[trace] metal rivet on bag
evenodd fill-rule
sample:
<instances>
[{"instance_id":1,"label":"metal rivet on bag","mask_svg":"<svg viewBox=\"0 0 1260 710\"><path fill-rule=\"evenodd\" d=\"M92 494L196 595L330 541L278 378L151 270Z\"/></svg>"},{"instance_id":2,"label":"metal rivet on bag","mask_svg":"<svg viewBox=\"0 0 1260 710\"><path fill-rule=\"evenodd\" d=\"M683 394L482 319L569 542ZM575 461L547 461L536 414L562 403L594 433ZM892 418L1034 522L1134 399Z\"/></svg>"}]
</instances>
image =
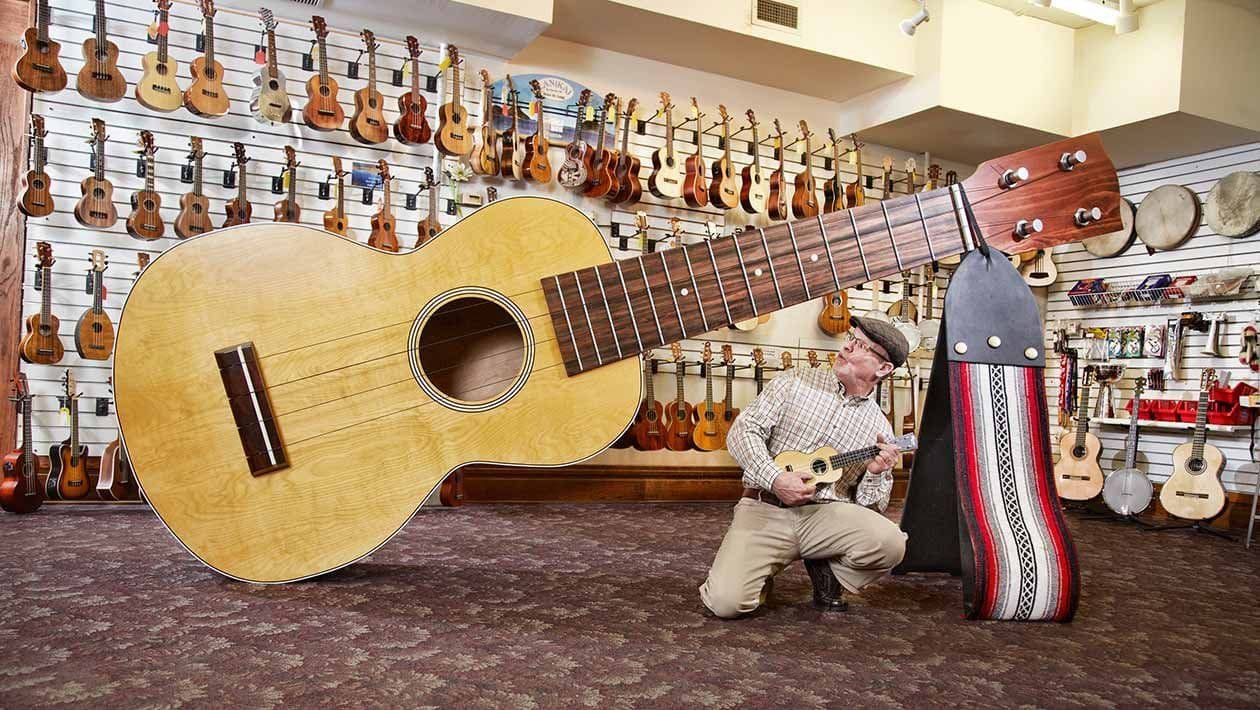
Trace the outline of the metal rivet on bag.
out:
<instances>
[{"instance_id":1,"label":"metal rivet on bag","mask_svg":"<svg viewBox=\"0 0 1260 710\"><path fill-rule=\"evenodd\" d=\"M1033 347L1028 347L1024 352L1026 358L1030 360L1035 360L1038 355L1037 349Z\"/></svg>"},{"instance_id":2,"label":"metal rivet on bag","mask_svg":"<svg viewBox=\"0 0 1260 710\"><path fill-rule=\"evenodd\" d=\"M958 354L965 354L968 348L966 343L961 341L956 343L954 347L954 351Z\"/></svg>"},{"instance_id":3,"label":"metal rivet on bag","mask_svg":"<svg viewBox=\"0 0 1260 710\"><path fill-rule=\"evenodd\" d=\"M1001 340L999 336L994 335L987 338L987 343L991 348L996 348L1001 346Z\"/></svg>"}]
</instances>

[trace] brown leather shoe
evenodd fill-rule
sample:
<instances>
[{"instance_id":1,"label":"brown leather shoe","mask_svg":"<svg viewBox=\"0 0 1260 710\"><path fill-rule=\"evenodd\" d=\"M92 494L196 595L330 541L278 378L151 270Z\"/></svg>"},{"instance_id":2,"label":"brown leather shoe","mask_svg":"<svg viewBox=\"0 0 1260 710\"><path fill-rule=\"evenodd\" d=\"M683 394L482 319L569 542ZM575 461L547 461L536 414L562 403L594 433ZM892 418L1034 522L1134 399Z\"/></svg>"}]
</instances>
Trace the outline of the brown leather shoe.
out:
<instances>
[{"instance_id":1,"label":"brown leather shoe","mask_svg":"<svg viewBox=\"0 0 1260 710\"><path fill-rule=\"evenodd\" d=\"M843 612L848 610L848 603L842 599L843 589L839 582L834 575L826 559L805 559L803 561L810 576L813 588L813 607L821 611L828 612Z\"/></svg>"}]
</instances>

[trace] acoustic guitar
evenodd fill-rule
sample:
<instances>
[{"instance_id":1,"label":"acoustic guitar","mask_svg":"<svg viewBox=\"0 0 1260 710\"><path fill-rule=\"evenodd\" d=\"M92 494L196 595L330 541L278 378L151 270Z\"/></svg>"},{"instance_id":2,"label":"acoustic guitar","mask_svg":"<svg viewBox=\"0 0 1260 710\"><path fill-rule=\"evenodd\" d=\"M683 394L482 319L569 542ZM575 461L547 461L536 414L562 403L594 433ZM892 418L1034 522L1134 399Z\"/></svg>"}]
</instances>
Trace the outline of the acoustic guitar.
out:
<instances>
[{"instance_id":1,"label":"acoustic guitar","mask_svg":"<svg viewBox=\"0 0 1260 710\"><path fill-rule=\"evenodd\" d=\"M833 129L828 128L828 133L831 145L833 176L824 183L824 196L823 213L831 213L845 209L845 190L841 179L840 162L840 142Z\"/></svg>"},{"instance_id":2,"label":"acoustic guitar","mask_svg":"<svg viewBox=\"0 0 1260 710\"><path fill-rule=\"evenodd\" d=\"M396 233L395 219L392 212L391 179L387 162L382 159L378 161L378 169L383 189L383 198L381 209L371 217L371 233L368 240L368 245L381 250L391 252L399 252L399 244Z\"/></svg>"},{"instance_id":3,"label":"acoustic guitar","mask_svg":"<svg viewBox=\"0 0 1260 710\"><path fill-rule=\"evenodd\" d=\"M31 118L33 145L31 154L32 168L25 175L25 189L18 203L18 210L28 217L45 217L54 211L54 200L51 190L51 180L46 171L46 152L44 146L44 141L46 134L43 116L32 114Z\"/></svg>"},{"instance_id":4,"label":"acoustic guitar","mask_svg":"<svg viewBox=\"0 0 1260 710\"><path fill-rule=\"evenodd\" d=\"M350 231L348 227L348 220L345 210L344 192L345 188L345 176L349 173L342 168L341 158L332 156L333 170L337 181L336 192L336 203L334 208L325 212L323 219L324 229L344 237L350 237Z\"/></svg>"},{"instance_id":5,"label":"acoustic guitar","mask_svg":"<svg viewBox=\"0 0 1260 710\"><path fill-rule=\"evenodd\" d=\"M653 170L648 180L648 187L651 194L662 199L674 199L681 198L683 194L683 182L686 173L682 162L676 157L674 149L674 127L672 115L673 105L669 93L661 92L660 97L665 126L665 137L663 146L652 153Z\"/></svg>"},{"instance_id":6,"label":"acoustic guitar","mask_svg":"<svg viewBox=\"0 0 1260 710\"><path fill-rule=\"evenodd\" d=\"M63 376L64 392L64 406L69 410L70 422L70 437L59 444L54 444L49 450L50 468L45 484L45 497L54 500L69 500L82 498L88 495L90 491L87 469L88 448L79 442L79 414L78 403L80 396L73 373L68 368Z\"/></svg>"},{"instance_id":7,"label":"acoustic guitar","mask_svg":"<svg viewBox=\"0 0 1260 710\"><path fill-rule=\"evenodd\" d=\"M417 37L409 35L405 38L409 58L411 83L410 90L398 98L399 118L394 122L393 130L395 138L405 144L420 144L427 143L433 134L426 117L427 101L419 87L419 78L420 74L419 59L421 51Z\"/></svg>"},{"instance_id":8,"label":"acoustic guitar","mask_svg":"<svg viewBox=\"0 0 1260 710\"><path fill-rule=\"evenodd\" d=\"M617 151L606 148L607 126L611 123L613 129L610 141L615 144L615 134L621 105L620 100L614 94L610 93L606 95L601 117L597 144L594 149L588 170L589 175L587 185L582 194L587 197L596 198L605 197L619 188L616 173L618 160Z\"/></svg>"},{"instance_id":9,"label":"acoustic guitar","mask_svg":"<svg viewBox=\"0 0 1260 710\"><path fill-rule=\"evenodd\" d=\"M368 77L367 86L356 91L354 95L355 111L349 123L349 131L353 139L360 143L371 145L384 142L389 137L389 126L383 114L383 97L377 89L376 72L376 52L378 45L371 30L365 29L359 33L368 55Z\"/></svg>"},{"instance_id":10,"label":"acoustic guitar","mask_svg":"<svg viewBox=\"0 0 1260 710\"><path fill-rule=\"evenodd\" d=\"M306 89L308 99L303 109L303 121L309 128L319 131L332 131L340 128L345 119L345 113L338 99L339 85L329 74L327 57L326 42L328 31L324 18L315 15L311 19L312 28L316 38L319 66L319 72L307 80Z\"/></svg>"},{"instance_id":11,"label":"acoustic guitar","mask_svg":"<svg viewBox=\"0 0 1260 710\"><path fill-rule=\"evenodd\" d=\"M97 482L95 487L98 497L103 500L125 501L140 499L139 487L120 439L116 438L106 446L101 456ZM112 394L112 378L110 378L111 392Z\"/></svg>"},{"instance_id":12,"label":"acoustic guitar","mask_svg":"<svg viewBox=\"0 0 1260 710\"><path fill-rule=\"evenodd\" d=\"M12 394L9 399L16 404L18 416L22 419L23 433L22 444L4 457L1 464L3 477L0 481L0 508L6 511L19 514L32 513L40 507L44 500L44 492L38 477L38 461L33 449L31 396L25 373L18 372L11 381Z\"/></svg>"},{"instance_id":13,"label":"acoustic guitar","mask_svg":"<svg viewBox=\"0 0 1260 710\"><path fill-rule=\"evenodd\" d=\"M171 112L183 106L184 94L177 81L178 64L169 54L168 48L170 0L156 0L158 18L156 29L157 50L146 54L142 59L142 75L135 87L135 98L141 105L150 110L162 112Z\"/></svg>"},{"instance_id":14,"label":"acoustic guitar","mask_svg":"<svg viewBox=\"0 0 1260 710\"><path fill-rule=\"evenodd\" d=\"M225 202L226 219L223 225L224 227L248 223L252 220L252 206L247 197L247 178L246 165L250 159L246 155L244 143L234 141L233 146L235 161L234 167L237 172L237 196Z\"/></svg>"},{"instance_id":15,"label":"acoustic guitar","mask_svg":"<svg viewBox=\"0 0 1260 710\"><path fill-rule=\"evenodd\" d=\"M655 451L665 447L665 427L663 421L663 408L660 402L655 399L653 381L653 370L655 359L649 352L644 359L643 375L646 394L635 421L634 428L635 448L645 451Z\"/></svg>"},{"instance_id":16,"label":"acoustic guitar","mask_svg":"<svg viewBox=\"0 0 1260 710\"><path fill-rule=\"evenodd\" d=\"M769 196L769 185L760 164L760 143L758 125L753 109L748 109L746 113L752 133L752 141L753 159L751 163L743 168L741 176L741 186L740 203L745 212L752 214L765 214Z\"/></svg>"},{"instance_id":17,"label":"acoustic guitar","mask_svg":"<svg viewBox=\"0 0 1260 710\"><path fill-rule=\"evenodd\" d=\"M720 123L722 127L723 156L712 165L712 179L709 185L709 196L711 204L715 207L721 209L733 209L740 206L740 190L735 166L731 157L730 134L730 123L731 119L727 112L725 105L719 104Z\"/></svg>"},{"instance_id":18,"label":"acoustic guitar","mask_svg":"<svg viewBox=\"0 0 1260 710\"><path fill-rule=\"evenodd\" d=\"M535 466L561 466L595 455L621 434L640 406L641 353L666 346L683 327L694 336L753 315L742 290L745 269L731 239L699 240L685 247L612 261L607 237L579 210L558 200L521 195L480 207L416 252L391 255L302 224L252 224L177 243L149 265L130 291L116 335L114 366L117 415L136 474L154 511L186 548L214 569L245 581L276 582L308 578L349 564L383 545L451 471L470 462ZM1097 136L1083 136L983 162L967 187L979 232L992 250L1010 248L1016 220L1042 214L1047 229L1023 243L1033 249L1117 230L1120 198L1114 171ZM847 288L966 249L969 237L959 231L955 197L942 190L821 217L838 267L832 290ZM809 260L823 242L811 238L793 247L786 225L770 225L764 237L782 264L800 258L811 284L832 273L829 259ZM994 189L1000 165L1026 166L1031 178L1014 190ZM784 308L813 300L796 281L780 277ZM1081 205L1100 208L1104 218L1080 227L1070 217ZM1065 172L1057 164L1062 153L1081 149L1090 159ZM855 238L869 245L869 276L852 253ZM883 209L899 236L900 268L883 225ZM677 288L678 312L665 284L662 257ZM779 306L767 277L757 283L768 304ZM353 454L374 448L390 455L364 458ZM686 275L688 258L697 277L697 294ZM648 286L664 333L656 332ZM849 217L870 228L854 236ZM764 257L755 249L748 272Z\"/></svg>"},{"instance_id":19,"label":"acoustic guitar","mask_svg":"<svg viewBox=\"0 0 1260 710\"><path fill-rule=\"evenodd\" d=\"M434 179L434 174L431 167L426 167L424 171L426 175L425 182L428 193L428 213L418 224L418 239L416 243L417 248L440 233L443 228L439 219L439 201L440 183Z\"/></svg>"},{"instance_id":20,"label":"acoustic guitar","mask_svg":"<svg viewBox=\"0 0 1260 710\"><path fill-rule=\"evenodd\" d=\"M583 127L591 93L590 89L584 89L579 96L576 108L573 138L565 148L565 159L556 172L557 183L564 187L572 189L583 187L589 178L586 159L593 150L585 140L583 134Z\"/></svg>"},{"instance_id":21,"label":"acoustic guitar","mask_svg":"<svg viewBox=\"0 0 1260 710\"><path fill-rule=\"evenodd\" d=\"M632 154L629 147L628 138L637 107L637 98L632 98L628 104L624 113L624 126L620 154L617 164L617 189L605 197L611 202L625 206L631 206L638 203L642 194L642 187L639 175L641 164L640 159Z\"/></svg>"},{"instance_id":22,"label":"acoustic guitar","mask_svg":"<svg viewBox=\"0 0 1260 710\"><path fill-rule=\"evenodd\" d=\"M108 260L103 250L95 249L90 252L89 259L91 263L89 274L93 303L78 319L75 331L75 347L81 357L88 360L106 360L110 357L114 342L114 330L112 322L102 306L105 293L103 275L108 266Z\"/></svg>"},{"instance_id":23,"label":"acoustic guitar","mask_svg":"<svg viewBox=\"0 0 1260 710\"><path fill-rule=\"evenodd\" d=\"M863 144L859 142L856 134L851 134L851 140L854 146L853 151L856 176L854 181L846 186L845 192L849 208L865 206L865 188L864 167L862 155L862 148Z\"/></svg>"},{"instance_id":24,"label":"acoustic guitar","mask_svg":"<svg viewBox=\"0 0 1260 710\"><path fill-rule=\"evenodd\" d=\"M1194 432L1191 441L1180 445L1172 451L1173 472L1160 489L1160 503L1167 512L1177 517L1189 520L1205 520L1216 516L1224 509L1227 495L1219 479L1224 465L1224 456L1218 448L1206 442L1207 424L1207 414L1211 390L1217 379L1214 368L1206 368L1202 376Z\"/></svg>"},{"instance_id":25,"label":"acoustic guitar","mask_svg":"<svg viewBox=\"0 0 1260 710\"><path fill-rule=\"evenodd\" d=\"M1075 431L1063 436L1060 441L1060 458L1053 470L1059 497L1069 500L1082 501L1092 499L1102 491L1104 478L1099 462L1101 445L1096 435L1088 431L1090 418L1089 413L1089 389L1092 383L1092 368L1086 368L1085 375L1080 387Z\"/></svg>"},{"instance_id":26,"label":"acoustic guitar","mask_svg":"<svg viewBox=\"0 0 1260 710\"><path fill-rule=\"evenodd\" d=\"M194 60L190 67L192 82L184 94L183 103L188 110L198 116L218 117L226 114L230 106L230 99L223 83L223 66L215 59L214 46L214 17L216 10L212 0L198 0L203 17L204 55Z\"/></svg>"},{"instance_id":27,"label":"acoustic guitar","mask_svg":"<svg viewBox=\"0 0 1260 710\"><path fill-rule=\"evenodd\" d=\"M725 441L725 432L723 428L723 403L713 401L713 355L710 342L706 341L702 353L702 358L706 381L706 394L704 402L695 406L696 423L693 429L692 438L694 448L703 451L713 451L723 448Z\"/></svg>"},{"instance_id":28,"label":"acoustic guitar","mask_svg":"<svg viewBox=\"0 0 1260 710\"><path fill-rule=\"evenodd\" d=\"M94 35L84 41L82 47L84 63L77 76L76 87L79 93L86 98L101 102L111 103L119 100L126 94L127 82L117 66L119 51L117 45L108 39L106 28L105 0L96 0L95 5L94 25L95 29Z\"/></svg>"},{"instance_id":29,"label":"acoustic guitar","mask_svg":"<svg viewBox=\"0 0 1260 710\"><path fill-rule=\"evenodd\" d=\"M536 124L533 136L526 141L523 171L526 178L541 184L550 183L552 175L552 168L547 155L550 145L546 135L545 120L546 112L543 102L544 98L541 83L537 80L530 80L530 86L534 96L533 106L536 107Z\"/></svg>"},{"instance_id":30,"label":"acoustic guitar","mask_svg":"<svg viewBox=\"0 0 1260 710\"><path fill-rule=\"evenodd\" d=\"M296 196L296 187L298 179L296 169L300 164L296 158L296 153L292 146L285 146L286 165L284 175L287 182L287 194L286 198L274 204L274 218L276 222L284 222L295 223L300 222L301 208Z\"/></svg>"},{"instance_id":31,"label":"acoustic guitar","mask_svg":"<svg viewBox=\"0 0 1260 710\"><path fill-rule=\"evenodd\" d=\"M265 123L288 123L292 117L292 106L287 90L287 79L279 69L275 35L275 30L278 25L271 10L260 8L260 17L263 23L267 42L266 61L253 79L255 87L251 92L250 111L256 120Z\"/></svg>"},{"instance_id":32,"label":"acoustic guitar","mask_svg":"<svg viewBox=\"0 0 1260 710\"><path fill-rule=\"evenodd\" d=\"M771 220L785 220L789 217L788 199L786 193L788 182L786 178L785 164L786 152L783 139L784 134L778 118L773 120L776 138L774 145L779 157L779 167L771 173L769 182L770 186L768 200L767 214Z\"/></svg>"},{"instance_id":33,"label":"acoustic guitar","mask_svg":"<svg viewBox=\"0 0 1260 710\"><path fill-rule=\"evenodd\" d=\"M734 358L732 346L728 344L722 346L723 363L725 364L725 391L722 406L721 429L722 447L725 448L726 435L741 410L732 406L732 394L734 374Z\"/></svg>"},{"instance_id":34,"label":"acoustic guitar","mask_svg":"<svg viewBox=\"0 0 1260 710\"><path fill-rule=\"evenodd\" d=\"M95 117L92 121L92 140L95 166L93 176L85 179L81 183L81 197L74 209L74 217L82 225L100 230L104 230L113 226L117 220L117 211L113 201L113 185L105 176L105 143L107 139L104 121Z\"/></svg>"},{"instance_id":35,"label":"acoustic guitar","mask_svg":"<svg viewBox=\"0 0 1260 710\"><path fill-rule=\"evenodd\" d=\"M833 447L823 446L811 452L785 451L774 457L775 465L785 472L808 474L807 484L816 486L834 484L835 491L842 496L851 496L854 489L865 473L865 467L859 466L878 458L880 447L873 445L841 453ZM905 453L915 451L917 447L917 438L912 432L895 437L890 443Z\"/></svg>"},{"instance_id":36,"label":"acoustic guitar","mask_svg":"<svg viewBox=\"0 0 1260 710\"><path fill-rule=\"evenodd\" d=\"M805 143L805 149L802 157L805 163L804 170L796 175L794 179L794 190L791 202L793 215L799 219L818 216L819 210L816 183L813 174L812 134L809 129L806 121L801 120L799 124L803 139Z\"/></svg>"},{"instance_id":37,"label":"acoustic guitar","mask_svg":"<svg viewBox=\"0 0 1260 710\"><path fill-rule=\"evenodd\" d=\"M59 54L61 47L60 43L51 40L49 35L50 13L48 0L36 0L36 25L25 29L23 37L24 53L20 56L11 71L12 78L22 88L28 91L53 93L63 90L67 83L67 76L60 62Z\"/></svg>"},{"instance_id":38,"label":"acoustic guitar","mask_svg":"<svg viewBox=\"0 0 1260 710\"><path fill-rule=\"evenodd\" d=\"M500 158L500 137L494 122L493 86L488 71L482 68L480 75L483 84L482 93L482 122L479 130L480 139L471 162L474 172L485 175L499 175L501 170ZM583 97L590 97L590 90L584 90Z\"/></svg>"},{"instance_id":39,"label":"acoustic guitar","mask_svg":"<svg viewBox=\"0 0 1260 710\"><path fill-rule=\"evenodd\" d=\"M434 142L439 152L446 156L465 156L471 153L473 146L473 137L468 125L468 111L462 104L463 84L460 59L457 47L449 44L447 50L451 74L450 88L451 92L451 100L439 107L438 115L439 123Z\"/></svg>"},{"instance_id":40,"label":"acoustic guitar","mask_svg":"<svg viewBox=\"0 0 1260 710\"><path fill-rule=\"evenodd\" d=\"M703 151L702 131L700 129L700 122L704 115L699 109L697 98L691 96L692 116L695 126L693 130L695 150L685 161L685 173L683 181L683 197L686 204L694 208L705 208L709 202L709 192L706 180L707 171Z\"/></svg>"},{"instance_id":41,"label":"acoustic guitar","mask_svg":"<svg viewBox=\"0 0 1260 710\"><path fill-rule=\"evenodd\" d=\"M664 447L674 451L685 451L691 449L693 444L692 438L696 420L696 411L690 403L686 401L684 385L686 370L686 364L680 343L672 343L671 354L675 367L676 391L675 399L667 404L665 415Z\"/></svg>"},{"instance_id":42,"label":"acoustic guitar","mask_svg":"<svg viewBox=\"0 0 1260 710\"><path fill-rule=\"evenodd\" d=\"M1126 459L1122 468L1107 475L1103 489L1103 498L1108 507L1118 515L1127 516L1140 514L1148 507L1153 495L1153 486L1145 471L1138 468L1136 458L1139 435L1139 417L1141 397L1145 387L1145 378L1140 377L1135 380L1128 435L1126 441Z\"/></svg>"},{"instance_id":43,"label":"acoustic guitar","mask_svg":"<svg viewBox=\"0 0 1260 710\"><path fill-rule=\"evenodd\" d=\"M125 223L127 232L135 238L152 241L161 238L165 232L165 226L161 214L161 196L155 189L156 166L155 155L157 149L152 132L143 129L138 136L145 163L145 183L143 189L132 194L130 202L132 210Z\"/></svg>"},{"instance_id":44,"label":"acoustic guitar","mask_svg":"<svg viewBox=\"0 0 1260 710\"><path fill-rule=\"evenodd\" d=\"M838 336L847 332L851 326L851 315L848 305L847 291L842 290L833 293L823 298L823 306L817 318L818 325L821 330L831 336Z\"/></svg>"},{"instance_id":45,"label":"acoustic guitar","mask_svg":"<svg viewBox=\"0 0 1260 710\"><path fill-rule=\"evenodd\" d=\"M201 138L191 136L189 158L193 164L193 189L180 197L180 209L174 224L174 230L179 238L184 239L203 234L215 229L211 220L209 200L203 193L203 161L205 155Z\"/></svg>"}]
</instances>

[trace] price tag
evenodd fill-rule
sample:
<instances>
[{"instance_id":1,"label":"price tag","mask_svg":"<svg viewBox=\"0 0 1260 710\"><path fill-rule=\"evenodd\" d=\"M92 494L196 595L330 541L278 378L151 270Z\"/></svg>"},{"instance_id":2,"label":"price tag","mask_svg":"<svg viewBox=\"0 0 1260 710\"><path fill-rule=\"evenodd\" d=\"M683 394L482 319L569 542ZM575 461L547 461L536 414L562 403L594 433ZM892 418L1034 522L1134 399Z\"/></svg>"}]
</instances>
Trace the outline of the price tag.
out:
<instances>
[{"instance_id":1,"label":"price tag","mask_svg":"<svg viewBox=\"0 0 1260 710\"><path fill-rule=\"evenodd\" d=\"M442 59L438 66L438 71L440 72L444 71L449 68L451 63L449 55Z\"/></svg>"},{"instance_id":2,"label":"price tag","mask_svg":"<svg viewBox=\"0 0 1260 710\"><path fill-rule=\"evenodd\" d=\"M848 161L850 165L857 165L857 154L855 151L848 154Z\"/></svg>"},{"instance_id":3,"label":"price tag","mask_svg":"<svg viewBox=\"0 0 1260 710\"><path fill-rule=\"evenodd\" d=\"M267 63L266 50L260 45L256 45L254 57L254 61L256 65L262 65Z\"/></svg>"},{"instance_id":4,"label":"price tag","mask_svg":"<svg viewBox=\"0 0 1260 710\"><path fill-rule=\"evenodd\" d=\"M68 424L70 423L70 411L68 407L64 405L58 410L62 416L65 423Z\"/></svg>"}]
</instances>

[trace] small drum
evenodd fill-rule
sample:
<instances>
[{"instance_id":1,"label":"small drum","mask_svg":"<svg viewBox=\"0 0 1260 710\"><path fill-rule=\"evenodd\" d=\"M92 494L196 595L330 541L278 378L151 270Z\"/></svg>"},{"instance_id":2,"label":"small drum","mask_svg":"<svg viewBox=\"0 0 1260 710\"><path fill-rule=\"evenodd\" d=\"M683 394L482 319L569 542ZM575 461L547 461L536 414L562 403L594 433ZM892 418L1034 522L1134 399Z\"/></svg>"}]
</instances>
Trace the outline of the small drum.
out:
<instances>
[{"instance_id":1,"label":"small drum","mask_svg":"<svg viewBox=\"0 0 1260 710\"><path fill-rule=\"evenodd\" d=\"M1260 174L1244 171L1231 173L1219 181L1212 189L1207 198L1204 212L1207 223L1216 234L1229 237L1245 237L1260 231Z\"/></svg>"},{"instance_id":2,"label":"small drum","mask_svg":"<svg viewBox=\"0 0 1260 710\"><path fill-rule=\"evenodd\" d=\"M1086 239L1083 243L1086 250L1091 254L1098 257L1115 257L1125 252L1132 244L1136 237L1134 227L1135 209L1132 203L1127 199L1122 199L1120 206L1120 211L1122 222L1122 228L1118 231Z\"/></svg>"},{"instance_id":3,"label":"small drum","mask_svg":"<svg viewBox=\"0 0 1260 710\"><path fill-rule=\"evenodd\" d=\"M1150 192L1138 207L1134 224L1137 235L1151 250L1171 250L1186 242L1197 230L1201 222L1202 212L1201 204L1196 193L1181 185L1163 185Z\"/></svg>"}]
</instances>

